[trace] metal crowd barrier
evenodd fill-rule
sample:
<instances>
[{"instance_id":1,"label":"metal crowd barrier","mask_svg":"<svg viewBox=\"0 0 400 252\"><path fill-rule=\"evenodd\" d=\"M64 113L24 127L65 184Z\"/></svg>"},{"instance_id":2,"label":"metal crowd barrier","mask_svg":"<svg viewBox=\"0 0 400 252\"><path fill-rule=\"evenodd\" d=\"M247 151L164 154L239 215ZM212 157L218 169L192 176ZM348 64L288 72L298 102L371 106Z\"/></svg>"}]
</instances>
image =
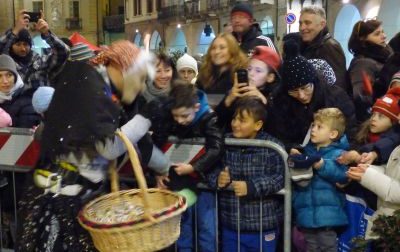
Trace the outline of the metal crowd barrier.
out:
<instances>
[{"instance_id":1,"label":"metal crowd barrier","mask_svg":"<svg viewBox=\"0 0 400 252\"><path fill-rule=\"evenodd\" d=\"M291 252L291 217L292 213L291 202L292 195L291 194L291 183L288 166L286 161L288 156L286 152L282 147L277 144L273 142L264 140L243 139L225 138L225 145L230 146L247 146L273 149L279 153L284 161L285 169L285 188L277 193L284 196L284 215L283 240L284 244L283 248L285 252ZM175 137L170 137L168 142L176 144L174 145L176 146L171 148L178 148L182 145L195 145L200 146L204 145L205 140L201 138L185 139L179 139ZM216 248L218 252L218 230L219 232L218 223L218 208L216 211L216 229L217 233L216 238ZM198 250L197 237L197 226L195 222L195 252L199 251ZM262 250L262 234L263 230L260 227L260 250ZM186 159L191 159L187 157L180 158L178 155L172 158L179 160ZM218 195L216 191L216 196L216 207L218 207ZM200 188L204 189L208 189L207 186L201 184ZM240 234L240 226L238 226L238 237ZM260 211L262 211L261 207L262 201L260 203ZM238 201L238 210L239 208L239 199ZM195 221L197 220L197 215L195 217ZM260 219L260 224L262 223L262 219ZM238 246L239 252L240 252L240 246ZM194 152L193 156L197 155ZM174 251L177 251L176 246ZM238 225L240 223L238 219Z\"/></svg>"},{"instance_id":2,"label":"metal crowd barrier","mask_svg":"<svg viewBox=\"0 0 400 252\"><path fill-rule=\"evenodd\" d=\"M17 224L17 213L16 196L15 175L16 172L29 172L33 167L39 156L39 145L33 140L33 131L30 129L14 128L0 128L0 172L11 172L12 176L12 186L15 224ZM284 195L284 221L283 238L284 242L283 247L285 252L291 252L291 182L289 174L289 170L287 164L287 155L286 151L274 142L262 140L238 139L225 139L225 144L229 146L248 146L264 148L270 148L276 151L282 156L285 166L285 188L278 193ZM173 143L168 150L165 151L166 155L173 161L185 162L190 161L193 157L198 156L204 144L204 139L199 138L191 139L178 139L170 136L169 142ZM218 252L218 208L218 196L216 191L215 201L216 207L216 236L215 245ZM3 248L2 219L1 205L2 199L0 199L0 251L6 250ZM195 223L195 251L198 252L197 239L197 223ZM262 230L260 227L260 244L261 246ZM202 189L208 189L204 184ZM262 211L261 204L260 211Z\"/></svg>"}]
</instances>

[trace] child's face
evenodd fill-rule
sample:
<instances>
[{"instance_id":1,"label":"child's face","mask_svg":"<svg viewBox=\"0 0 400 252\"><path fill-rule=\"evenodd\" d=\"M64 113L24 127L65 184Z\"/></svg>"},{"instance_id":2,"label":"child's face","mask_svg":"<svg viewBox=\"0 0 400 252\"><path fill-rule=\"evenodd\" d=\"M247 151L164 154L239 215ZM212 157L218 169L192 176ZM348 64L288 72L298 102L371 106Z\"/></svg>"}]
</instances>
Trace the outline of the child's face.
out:
<instances>
[{"instance_id":1,"label":"child's face","mask_svg":"<svg viewBox=\"0 0 400 252\"><path fill-rule=\"evenodd\" d=\"M311 132L310 141L318 146L326 146L330 144L336 138L338 133L336 130L332 130L330 126L323 122L316 120L315 119L312 125Z\"/></svg>"},{"instance_id":2,"label":"child's face","mask_svg":"<svg viewBox=\"0 0 400 252\"><path fill-rule=\"evenodd\" d=\"M197 111L198 113L200 105L200 104L197 103L195 106L189 108L185 107L176 108L171 110L172 115L175 121L179 124L185 126L189 126L187 125L191 124L195 117Z\"/></svg>"},{"instance_id":3,"label":"child's face","mask_svg":"<svg viewBox=\"0 0 400 252\"><path fill-rule=\"evenodd\" d=\"M183 80L190 82L196 77L196 72L192 69L188 67L182 67L178 72L178 76Z\"/></svg>"},{"instance_id":4,"label":"child's face","mask_svg":"<svg viewBox=\"0 0 400 252\"><path fill-rule=\"evenodd\" d=\"M269 83L273 82L273 78L271 82L271 76L274 73L270 73L269 68L265 63L257 59L251 59L248 69L248 77L250 85L256 86L258 89L267 83Z\"/></svg>"},{"instance_id":5,"label":"child's face","mask_svg":"<svg viewBox=\"0 0 400 252\"><path fill-rule=\"evenodd\" d=\"M390 118L383 114L378 112L373 112L370 122L370 132L373 133L382 133L388 130L392 127L392 122Z\"/></svg>"},{"instance_id":6,"label":"child's face","mask_svg":"<svg viewBox=\"0 0 400 252\"><path fill-rule=\"evenodd\" d=\"M231 124L233 136L236 138L250 139L254 139L256 136L258 132L262 127L263 123L261 120L257 121L255 121L253 116L246 111L241 111L240 113L236 113L238 114L232 119Z\"/></svg>"}]
</instances>

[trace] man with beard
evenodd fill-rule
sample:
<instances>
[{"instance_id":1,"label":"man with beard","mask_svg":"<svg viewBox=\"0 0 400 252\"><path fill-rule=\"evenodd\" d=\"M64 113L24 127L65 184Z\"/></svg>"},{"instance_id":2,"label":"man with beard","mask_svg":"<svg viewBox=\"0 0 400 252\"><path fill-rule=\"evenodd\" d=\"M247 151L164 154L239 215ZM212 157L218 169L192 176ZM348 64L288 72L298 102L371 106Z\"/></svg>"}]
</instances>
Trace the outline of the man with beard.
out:
<instances>
[{"instance_id":1,"label":"man with beard","mask_svg":"<svg viewBox=\"0 0 400 252\"><path fill-rule=\"evenodd\" d=\"M276 51L277 51L272 41L269 37L263 35L261 30L259 24L254 22L252 6L248 3L244 2L239 2L231 9L231 15L232 35L235 37L244 53L248 54L252 53L253 49L257 46L261 45L270 47Z\"/></svg>"},{"instance_id":2,"label":"man with beard","mask_svg":"<svg viewBox=\"0 0 400 252\"><path fill-rule=\"evenodd\" d=\"M50 79L56 75L61 69L68 58L69 54L69 49L58 37L49 30L49 26L42 15L34 25L36 31L40 32L41 36L50 46L50 50L42 56L32 50L32 37L27 29L31 17L23 10L21 10L15 23L15 27L6 31L4 35L0 37L0 54L8 54L13 58L17 65L17 71L22 78L25 85L24 91L34 91L40 86L50 86Z\"/></svg>"}]
</instances>

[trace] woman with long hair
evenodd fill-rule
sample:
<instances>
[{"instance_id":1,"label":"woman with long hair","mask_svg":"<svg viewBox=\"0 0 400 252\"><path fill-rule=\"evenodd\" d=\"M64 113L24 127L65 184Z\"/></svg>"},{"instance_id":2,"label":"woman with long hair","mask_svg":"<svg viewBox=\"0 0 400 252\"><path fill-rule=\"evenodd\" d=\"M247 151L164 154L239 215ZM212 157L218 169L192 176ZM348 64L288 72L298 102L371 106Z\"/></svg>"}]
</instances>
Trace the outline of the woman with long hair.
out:
<instances>
[{"instance_id":1,"label":"woman with long hair","mask_svg":"<svg viewBox=\"0 0 400 252\"><path fill-rule=\"evenodd\" d=\"M367 120L371 115L371 107L374 102L373 94L369 94L365 89L363 83L368 80L371 82L373 89L377 89L373 85L377 83L377 78L384 64L392 53L392 50L386 42L386 36L383 30L381 21L375 20L368 20L366 21L360 21L355 24L350 38L348 44L349 51L354 55L349 68L348 71L351 83L353 98L355 103L357 120L361 122Z\"/></svg>"},{"instance_id":2,"label":"woman with long hair","mask_svg":"<svg viewBox=\"0 0 400 252\"><path fill-rule=\"evenodd\" d=\"M234 73L239 69L243 68L247 68L247 64L248 60L245 54L241 50L235 38L230 33L221 33L213 40L208 50L201 68L197 84L199 88L204 90L206 93L215 94L225 94L232 88L233 84Z\"/></svg>"}]
</instances>

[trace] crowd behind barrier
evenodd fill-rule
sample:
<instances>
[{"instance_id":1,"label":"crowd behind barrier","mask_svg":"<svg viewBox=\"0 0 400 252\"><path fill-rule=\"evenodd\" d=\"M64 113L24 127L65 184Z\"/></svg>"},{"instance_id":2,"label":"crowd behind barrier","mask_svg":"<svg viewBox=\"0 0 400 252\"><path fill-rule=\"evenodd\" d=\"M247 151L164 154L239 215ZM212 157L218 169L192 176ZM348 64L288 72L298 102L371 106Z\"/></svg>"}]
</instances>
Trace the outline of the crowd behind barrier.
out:
<instances>
[{"instance_id":1,"label":"crowd behind barrier","mask_svg":"<svg viewBox=\"0 0 400 252\"><path fill-rule=\"evenodd\" d=\"M17 128L2 128L0 131L0 157L9 157L7 158L0 158L0 172L7 172L12 174L12 179L9 183L13 190L13 198L15 225L17 221L17 202L15 202L16 194L16 189L15 178L15 173L25 173L31 171L34 167L35 162L39 156L39 145L33 140L33 132L31 129ZM284 211L283 246L285 252L291 251L291 183L288 168L285 161L285 189L281 190L278 194L284 195ZM167 154L171 160L180 160L190 158L191 155L195 156L202 148L196 148L191 153L179 151L178 149L183 149L188 150L192 147L204 144L204 139L189 139L181 140L174 137L170 137L169 142L174 144L168 149L171 150ZM282 156L283 160L287 160L287 153L277 144L269 141L257 140L235 139L225 139L225 144L232 146L250 146L264 148L270 148L276 151ZM216 227L217 229L216 243L217 251L219 246L218 241L218 213L216 217L217 223ZM0 241L3 241L3 228L0 221ZM195 229L195 247L197 252L197 241L198 235ZM197 186L203 189L209 188L204 183ZM218 208L218 193L216 190L216 205ZM0 242L0 249L3 249L3 242ZM262 236L262 231L260 228L260 243ZM3 198L0 202L0 210L2 204ZM20 162L21 159L27 162ZM225 190L232 190L230 187ZM21 156L27 156L22 159ZM240 223L238 219L238 226ZM240 203L238 202L238 208Z\"/></svg>"}]
</instances>

